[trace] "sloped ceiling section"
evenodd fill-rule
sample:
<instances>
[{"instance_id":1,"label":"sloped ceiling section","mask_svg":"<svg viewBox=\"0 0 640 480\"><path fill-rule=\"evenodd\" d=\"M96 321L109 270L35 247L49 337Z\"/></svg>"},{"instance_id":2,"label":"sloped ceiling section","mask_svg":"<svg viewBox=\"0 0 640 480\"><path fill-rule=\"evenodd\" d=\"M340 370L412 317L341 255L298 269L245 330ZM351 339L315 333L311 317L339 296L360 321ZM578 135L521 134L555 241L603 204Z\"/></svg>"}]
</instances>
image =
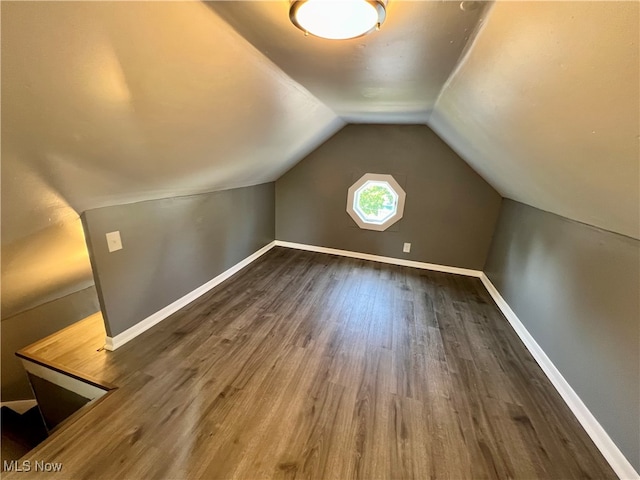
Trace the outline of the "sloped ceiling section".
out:
<instances>
[{"instance_id":1,"label":"sloped ceiling section","mask_svg":"<svg viewBox=\"0 0 640 480\"><path fill-rule=\"evenodd\" d=\"M299 84L293 81L202 3L88 2L2 2L2 318L93 283L78 216L85 209L134 201L257 184L276 179L294 163L344 125L343 121Z\"/></svg>"},{"instance_id":2,"label":"sloped ceiling section","mask_svg":"<svg viewBox=\"0 0 640 480\"><path fill-rule=\"evenodd\" d=\"M466 2L467 8L461 10L459 1L407 1L393 0L388 3L387 18L380 31L365 37L336 42L311 36L306 36L289 21L289 1L233 1L207 2L208 6L215 11L294 80L300 83L349 123L425 123L445 82L454 68L461 53L483 15L488 4L484 2Z\"/></svg>"},{"instance_id":3,"label":"sloped ceiling section","mask_svg":"<svg viewBox=\"0 0 640 480\"><path fill-rule=\"evenodd\" d=\"M2 21L2 317L87 286L92 280L78 215L84 210L108 205L257 184L275 179L347 123L427 123L504 196L554 213L640 239L639 92L639 2L467 2L464 10L458 1L389 1L387 20L379 33L338 43L305 36L288 22L288 0L249 2L0 2Z\"/></svg>"},{"instance_id":4,"label":"sloped ceiling section","mask_svg":"<svg viewBox=\"0 0 640 480\"><path fill-rule=\"evenodd\" d=\"M639 54L640 2L497 2L466 56L444 88L429 122L430 126L504 196L556 214L635 238L640 238L640 103Z\"/></svg>"}]
</instances>

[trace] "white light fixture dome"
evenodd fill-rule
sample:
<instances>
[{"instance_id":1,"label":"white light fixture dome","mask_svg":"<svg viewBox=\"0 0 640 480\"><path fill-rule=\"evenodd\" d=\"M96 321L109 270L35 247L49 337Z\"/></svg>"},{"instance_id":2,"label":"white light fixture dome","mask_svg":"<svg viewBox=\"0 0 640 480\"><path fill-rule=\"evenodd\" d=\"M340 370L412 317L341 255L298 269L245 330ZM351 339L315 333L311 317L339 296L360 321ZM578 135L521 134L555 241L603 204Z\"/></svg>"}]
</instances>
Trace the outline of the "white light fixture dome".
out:
<instances>
[{"instance_id":1,"label":"white light fixture dome","mask_svg":"<svg viewBox=\"0 0 640 480\"><path fill-rule=\"evenodd\" d=\"M385 19L386 15L385 7L386 1L382 0L293 0L290 9L290 19L295 26L306 33L319 37L330 39L348 39L361 36L379 28Z\"/></svg>"}]
</instances>

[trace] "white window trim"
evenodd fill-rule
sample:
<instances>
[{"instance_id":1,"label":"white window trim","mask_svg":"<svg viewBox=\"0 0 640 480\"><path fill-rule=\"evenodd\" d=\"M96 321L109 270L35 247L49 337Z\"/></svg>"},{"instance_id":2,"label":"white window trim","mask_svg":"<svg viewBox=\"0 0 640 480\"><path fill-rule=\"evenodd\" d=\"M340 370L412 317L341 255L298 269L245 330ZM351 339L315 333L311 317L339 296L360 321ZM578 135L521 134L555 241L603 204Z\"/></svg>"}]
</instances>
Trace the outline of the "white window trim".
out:
<instances>
[{"instance_id":1,"label":"white window trim","mask_svg":"<svg viewBox=\"0 0 640 480\"><path fill-rule=\"evenodd\" d=\"M364 175L350 187L348 191L346 211L360 228L363 229L378 231L383 231L387 229L398 221L403 217L406 195L405 191L391 175L368 173ZM356 191L369 181L386 182L394 190L398 198L396 212L381 223L371 223L361 218L354 208L354 202Z\"/></svg>"}]
</instances>

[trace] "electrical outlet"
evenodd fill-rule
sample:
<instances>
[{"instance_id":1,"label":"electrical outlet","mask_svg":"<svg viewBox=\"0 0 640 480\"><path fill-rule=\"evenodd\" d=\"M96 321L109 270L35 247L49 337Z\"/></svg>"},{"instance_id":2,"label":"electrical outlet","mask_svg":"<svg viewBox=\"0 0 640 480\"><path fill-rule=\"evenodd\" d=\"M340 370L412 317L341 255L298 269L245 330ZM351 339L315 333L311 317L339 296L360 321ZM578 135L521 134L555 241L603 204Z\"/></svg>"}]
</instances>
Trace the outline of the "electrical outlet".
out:
<instances>
[{"instance_id":1,"label":"electrical outlet","mask_svg":"<svg viewBox=\"0 0 640 480\"><path fill-rule=\"evenodd\" d=\"M411 249L411 243L404 243L403 249L403 253L410 253Z\"/></svg>"},{"instance_id":2,"label":"electrical outlet","mask_svg":"<svg viewBox=\"0 0 640 480\"><path fill-rule=\"evenodd\" d=\"M108 249L109 252L114 252L122 249L123 248L119 231L112 232L106 233L106 237Z\"/></svg>"}]
</instances>

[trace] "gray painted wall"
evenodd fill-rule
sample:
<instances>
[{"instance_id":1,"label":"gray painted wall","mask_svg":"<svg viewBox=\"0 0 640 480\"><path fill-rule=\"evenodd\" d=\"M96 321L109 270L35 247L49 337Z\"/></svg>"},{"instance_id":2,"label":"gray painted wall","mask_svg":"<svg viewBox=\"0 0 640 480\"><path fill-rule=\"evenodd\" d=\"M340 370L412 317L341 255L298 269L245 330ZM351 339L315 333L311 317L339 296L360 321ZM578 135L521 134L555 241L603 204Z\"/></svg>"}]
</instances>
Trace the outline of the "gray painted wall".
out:
<instances>
[{"instance_id":1,"label":"gray painted wall","mask_svg":"<svg viewBox=\"0 0 640 480\"><path fill-rule=\"evenodd\" d=\"M635 468L640 472L640 241L572 221L510 200L504 201L485 272L531 334Z\"/></svg>"},{"instance_id":2,"label":"gray painted wall","mask_svg":"<svg viewBox=\"0 0 640 480\"><path fill-rule=\"evenodd\" d=\"M84 212L82 217L95 280L108 336L115 336L200 286L274 240L274 183L184 197L178 197L95 209ZM123 249L112 253L108 252L105 233L120 230Z\"/></svg>"},{"instance_id":3,"label":"gray painted wall","mask_svg":"<svg viewBox=\"0 0 640 480\"><path fill-rule=\"evenodd\" d=\"M476 173L432 131L424 125L348 125L276 181L276 239L281 240L466 268L482 269L489 248L501 201L500 195ZM361 230L346 212L347 189L365 173L392 174L407 193L404 218L384 232ZM411 254L402 254L403 242L412 242Z\"/></svg>"},{"instance_id":4,"label":"gray painted wall","mask_svg":"<svg viewBox=\"0 0 640 480\"><path fill-rule=\"evenodd\" d=\"M15 352L84 318L99 311L99 306L95 288L92 286L87 288L2 320L1 325L1 398L3 402L33 398L33 394L29 385L26 374L19 359L15 356Z\"/></svg>"}]
</instances>

